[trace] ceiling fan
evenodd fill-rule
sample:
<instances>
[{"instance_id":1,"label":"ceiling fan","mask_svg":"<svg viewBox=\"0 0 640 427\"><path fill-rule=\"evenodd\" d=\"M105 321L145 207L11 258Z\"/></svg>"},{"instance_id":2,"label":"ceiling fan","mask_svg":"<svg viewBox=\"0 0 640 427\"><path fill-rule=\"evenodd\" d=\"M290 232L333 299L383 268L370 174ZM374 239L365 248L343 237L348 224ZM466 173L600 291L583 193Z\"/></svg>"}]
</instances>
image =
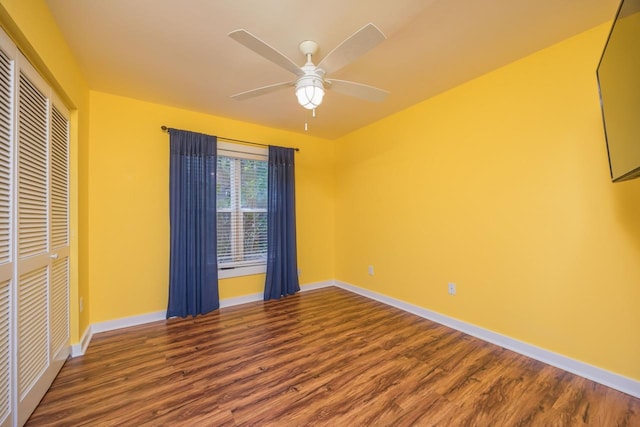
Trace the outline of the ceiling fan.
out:
<instances>
[{"instance_id":1,"label":"ceiling fan","mask_svg":"<svg viewBox=\"0 0 640 427\"><path fill-rule=\"evenodd\" d=\"M349 81L326 78L325 76L339 70L370 50L386 39L383 33L373 24L369 23L350 36L323 58L317 66L312 62L312 56L319 50L316 42L307 40L300 43L299 48L306 58L306 62L301 68L289 58L254 35L243 29L234 30L228 34L231 38L270 61L293 73L297 78L292 81L278 83L242 92L231 96L234 100L243 100L273 92L288 87L295 87L295 91L299 104L307 109L314 109L321 104L325 89L330 89L343 94L369 101L378 102L383 101L389 95L387 91L363 84Z\"/></svg>"}]
</instances>

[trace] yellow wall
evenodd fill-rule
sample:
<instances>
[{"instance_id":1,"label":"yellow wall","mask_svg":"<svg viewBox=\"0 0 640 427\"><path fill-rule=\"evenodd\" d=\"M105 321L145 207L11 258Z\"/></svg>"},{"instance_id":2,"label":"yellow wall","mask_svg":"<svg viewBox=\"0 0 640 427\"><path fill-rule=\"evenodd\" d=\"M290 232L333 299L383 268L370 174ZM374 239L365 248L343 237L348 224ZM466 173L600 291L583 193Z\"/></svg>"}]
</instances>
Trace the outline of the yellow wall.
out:
<instances>
[{"instance_id":1,"label":"yellow wall","mask_svg":"<svg viewBox=\"0 0 640 427\"><path fill-rule=\"evenodd\" d=\"M160 130L161 125L231 138L284 146L301 148L296 155L296 193L298 228L298 258L302 284L334 279L334 216L333 201L334 195L333 142L265 127L92 91L91 95L90 170L90 248L91 319L92 323L166 310L168 290L169 231L169 195L168 191L169 155L168 135ZM219 286L221 299L263 292L264 274L240 278L221 280Z\"/></svg>"},{"instance_id":2,"label":"yellow wall","mask_svg":"<svg viewBox=\"0 0 640 427\"><path fill-rule=\"evenodd\" d=\"M615 184L610 182L595 72L610 26L603 25L497 70L337 140L336 190L336 278L503 334L640 381L640 216L640 180ZM457 296L448 296L447 282L457 283ZM367 275L367 265L374 265L375 276Z\"/></svg>"},{"instance_id":3,"label":"yellow wall","mask_svg":"<svg viewBox=\"0 0 640 427\"><path fill-rule=\"evenodd\" d=\"M88 187L87 183L89 116L89 91L88 86L76 62L51 15L45 2L41 0L0 0L0 24L38 70L56 90L71 111L70 162L70 229L71 233L70 320L70 335L71 343L77 343L89 324L89 310L79 313L79 297L89 300L88 269L88 253L87 249L88 237Z\"/></svg>"},{"instance_id":4,"label":"yellow wall","mask_svg":"<svg viewBox=\"0 0 640 427\"><path fill-rule=\"evenodd\" d=\"M168 257L168 136L158 129L162 125L303 149L296 155L299 259L303 284L335 278L385 294L639 380L640 340L636 339L640 321L640 219L640 180L610 184L595 76L595 70L610 25L604 25L486 75L333 142L97 92L91 92L42 0L0 0L0 23L59 92L72 111L72 218L71 341L76 343L89 324L166 309ZM252 277L224 280L220 285L222 299L261 292L263 276ZM447 282L457 283L458 295L447 296ZM79 297L85 297L85 312L77 312ZM374 265L375 276L367 276L367 265Z\"/></svg>"}]
</instances>

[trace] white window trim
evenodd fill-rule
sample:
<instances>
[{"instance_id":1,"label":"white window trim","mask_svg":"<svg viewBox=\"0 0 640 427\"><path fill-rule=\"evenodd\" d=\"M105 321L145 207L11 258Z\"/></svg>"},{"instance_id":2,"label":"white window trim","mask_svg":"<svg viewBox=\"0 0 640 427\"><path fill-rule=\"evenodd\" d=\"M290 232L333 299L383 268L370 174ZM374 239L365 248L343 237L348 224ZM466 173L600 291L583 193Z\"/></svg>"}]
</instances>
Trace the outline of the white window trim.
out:
<instances>
[{"instance_id":1,"label":"white window trim","mask_svg":"<svg viewBox=\"0 0 640 427\"><path fill-rule=\"evenodd\" d=\"M244 276L260 274L266 273L266 261L264 264L245 267L237 267L229 269L218 269L218 278L223 279Z\"/></svg>"},{"instance_id":2,"label":"white window trim","mask_svg":"<svg viewBox=\"0 0 640 427\"><path fill-rule=\"evenodd\" d=\"M251 159L254 160L268 160L268 147L257 147L226 142L217 141L217 156L224 156ZM261 263L252 262L252 264L247 266L240 266L229 268L218 268L218 279L222 279L266 273L266 261Z\"/></svg>"}]
</instances>

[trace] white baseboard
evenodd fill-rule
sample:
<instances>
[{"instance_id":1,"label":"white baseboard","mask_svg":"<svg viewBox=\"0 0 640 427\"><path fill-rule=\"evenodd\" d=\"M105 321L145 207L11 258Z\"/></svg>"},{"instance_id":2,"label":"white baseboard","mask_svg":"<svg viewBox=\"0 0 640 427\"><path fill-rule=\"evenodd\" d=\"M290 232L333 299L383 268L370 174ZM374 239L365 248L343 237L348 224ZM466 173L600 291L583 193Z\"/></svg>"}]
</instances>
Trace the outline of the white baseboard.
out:
<instances>
[{"instance_id":1,"label":"white baseboard","mask_svg":"<svg viewBox=\"0 0 640 427\"><path fill-rule=\"evenodd\" d=\"M301 292L308 291L325 288L328 287L335 286L335 281L333 280L328 280L330 281L325 281L317 282L301 285Z\"/></svg>"},{"instance_id":2,"label":"white baseboard","mask_svg":"<svg viewBox=\"0 0 640 427\"><path fill-rule=\"evenodd\" d=\"M92 332L94 334L114 330L143 324L166 319L166 311L159 311L141 315L117 319L91 324Z\"/></svg>"},{"instance_id":3,"label":"white baseboard","mask_svg":"<svg viewBox=\"0 0 640 427\"><path fill-rule=\"evenodd\" d=\"M640 398L640 381L629 378L550 351L497 333L421 307L343 282L335 281L335 286L383 303L449 327L483 340L500 346L542 362L559 368L638 398Z\"/></svg>"},{"instance_id":4,"label":"white baseboard","mask_svg":"<svg viewBox=\"0 0 640 427\"><path fill-rule=\"evenodd\" d=\"M228 298L220 301L220 308L222 308L234 306L252 302L263 301L264 297L264 293L257 293L238 297ZM333 280L318 282L300 285L300 292L303 292L333 286L335 282Z\"/></svg>"},{"instance_id":5,"label":"white baseboard","mask_svg":"<svg viewBox=\"0 0 640 427\"><path fill-rule=\"evenodd\" d=\"M100 322L92 324L86 329L79 343L71 346L71 356L75 357L84 355L94 334L143 324L166 319L166 311L160 311L158 312L152 313Z\"/></svg>"},{"instance_id":6,"label":"white baseboard","mask_svg":"<svg viewBox=\"0 0 640 427\"><path fill-rule=\"evenodd\" d=\"M257 294L252 294L220 300L220 308L224 308L239 305L253 302L262 301L263 299L263 293L255 293Z\"/></svg>"},{"instance_id":7,"label":"white baseboard","mask_svg":"<svg viewBox=\"0 0 640 427\"><path fill-rule=\"evenodd\" d=\"M158 311L158 312L95 323L91 325L86 329L80 342L71 346L71 356L75 357L84 355L94 333L104 332L129 327L166 319L166 311ZM220 301L220 308L230 307L247 303L261 301L263 300L263 293L257 293L238 297L228 298ZM301 285L301 292L332 286L335 284L332 280Z\"/></svg>"},{"instance_id":8,"label":"white baseboard","mask_svg":"<svg viewBox=\"0 0 640 427\"><path fill-rule=\"evenodd\" d=\"M640 381L628 378L623 376L518 340L439 313L344 282L331 280L301 285L301 292L335 286L430 320L516 352L623 392L640 399ZM71 357L82 356L85 352L94 334L166 319L166 310L142 315L96 323L87 328L79 344L74 344L71 348ZM263 293L258 293L244 296L225 299L220 301L220 308L229 307L263 300Z\"/></svg>"},{"instance_id":9,"label":"white baseboard","mask_svg":"<svg viewBox=\"0 0 640 427\"><path fill-rule=\"evenodd\" d=\"M91 324L85 331L79 343L75 344L71 346L71 357L75 357L84 355L93 335Z\"/></svg>"}]
</instances>

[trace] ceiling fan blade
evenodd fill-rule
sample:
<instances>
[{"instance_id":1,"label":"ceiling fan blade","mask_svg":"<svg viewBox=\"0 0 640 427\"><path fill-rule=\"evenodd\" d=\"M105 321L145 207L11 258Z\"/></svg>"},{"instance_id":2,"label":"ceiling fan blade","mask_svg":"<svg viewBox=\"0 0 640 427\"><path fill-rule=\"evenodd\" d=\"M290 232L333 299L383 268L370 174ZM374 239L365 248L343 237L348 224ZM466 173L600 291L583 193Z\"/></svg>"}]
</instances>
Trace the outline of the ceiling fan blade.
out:
<instances>
[{"instance_id":1,"label":"ceiling fan blade","mask_svg":"<svg viewBox=\"0 0 640 427\"><path fill-rule=\"evenodd\" d=\"M302 76L304 73L299 66L286 56L257 37L243 29L239 29L229 33L228 36L270 61L291 72L298 76Z\"/></svg>"},{"instance_id":2,"label":"ceiling fan blade","mask_svg":"<svg viewBox=\"0 0 640 427\"><path fill-rule=\"evenodd\" d=\"M373 24L369 23L345 40L322 59L317 68L321 68L328 74L337 71L367 52L386 39L385 35Z\"/></svg>"},{"instance_id":3,"label":"ceiling fan blade","mask_svg":"<svg viewBox=\"0 0 640 427\"><path fill-rule=\"evenodd\" d=\"M283 82L258 88L232 95L231 98L240 101L259 96L273 92L281 89L287 87L291 87L295 85L295 82Z\"/></svg>"},{"instance_id":4,"label":"ceiling fan blade","mask_svg":"<svg viewBox=\"0 0 640 427\"><path fill-rule=\"evenodd\" d=\"M378 102L382 102L388 96L389 92L384 90L367 85L349 81L330 79L325 79L327 89L330 89L348 96L356 97L367 101Z\"/></svg>"}]
</instances>

